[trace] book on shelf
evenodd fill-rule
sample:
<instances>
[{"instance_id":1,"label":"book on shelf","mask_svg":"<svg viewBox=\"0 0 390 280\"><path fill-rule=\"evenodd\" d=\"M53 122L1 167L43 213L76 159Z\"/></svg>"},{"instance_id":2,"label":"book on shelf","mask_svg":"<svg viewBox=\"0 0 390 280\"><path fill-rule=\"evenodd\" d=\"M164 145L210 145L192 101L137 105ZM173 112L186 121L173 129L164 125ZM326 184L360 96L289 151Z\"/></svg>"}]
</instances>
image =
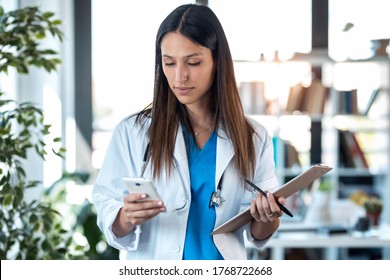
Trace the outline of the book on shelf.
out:
<instances>
[{"instance_id":1,"label":"book on shelf","mask_svg":"<svg viewBox=\"0 0 390 280\"><path fill-rule=\"evenodd\" d=\"M363 168L368 169L369 165L365 156L364 152L361 147L358 141L354 132L350 131L343 131L339 130L340 150L340 162L344 167L355 168Z\"/></svg>"},{"instance_id":2,"label":"book on shelf","mask_svg":"<svg viewBox=\"0 0 390 280\"><path fill-rule=\"evenodd\" d=\"M298 84L290 88L286 108L286 112L289 113L293 113L296 111L301 111L306 89L301 83Z\"/></svg>"},{"instance_id":3,"label":"book on shelf","mask_svg":"<svg viewBox=\"0 0 390 280\"><path fill-rule=\"evenodd\" d=\"M329 90L329 88L325 87L320 80L313 80L311 85L309 87L305 96L305 106L302 110L312 115L314 115L323 114L324 110L325 102L328 96Z\"/></svg>"},{"instance_id":4,"label":"book on shelf","mask_svg":"<svg viewBox=\"0 0 390 280\"><path fill-rule=\"evenodd\" d=\"M294 145L289 142L290 141L285 141L284 144L284 148L285 166L286 168L290 168L298 166L300 167L301 166L299 158L299 154Z\"/></svg>"},{"instance_id":5,"label":"book on shelf","mask_svg":"<svg viewBox=\"0 0 390 280\"><path fill-rule=\"evenodd\" d=\"M355 89L351 90L343 91L339 91L338 98L338 105L339 103L338 109L338 113L341 114L347 114L354 115L359 114L358 107L358 102L357 97L358 99L357 90Z\"/></svg>"},{"instance_id":6,"label":"book on shelf","mask_svg":"<svg viewBox=\"0 0 390 280\"><path fill-rule=\"evenodd\" d=\"M277 136L273 136L272 139L274 150L274 160L276 167L283 167L288 168L297 167L301 167L300 159L299 158L299 154L297 150L293 144L290 141L284 140ZM283 158L279 160L277 155L283 155Z\"/></svg>"},{"instance_id":7,"label":"book on shelf","mask_svg":"<svg viewBox=\"0 0 390 280\"><path fill-rule=\"evenodd\" d=\"M369 99L364 110L362 111L362 115L363 115L367 116L374 103L378 96L380 91L379 87L378 89L374 89L371 94Z\"/></svg>"},{"instance_id":8,"label":"book on shelf","mask_svg":"<svg viewBox=\"0 0 390 280\"><path fill-rule=\"evenodd\" d=\"M313 80L310 86L306 88L302 84L298 84L290 88L290 90L287 102L286 109L285 109L287 113L293 113L296 111L306 112L311 115L323 114L326 101L327 97L328 99L329 88L325 87L320 80Z\"/></svg>"}]
</instances>

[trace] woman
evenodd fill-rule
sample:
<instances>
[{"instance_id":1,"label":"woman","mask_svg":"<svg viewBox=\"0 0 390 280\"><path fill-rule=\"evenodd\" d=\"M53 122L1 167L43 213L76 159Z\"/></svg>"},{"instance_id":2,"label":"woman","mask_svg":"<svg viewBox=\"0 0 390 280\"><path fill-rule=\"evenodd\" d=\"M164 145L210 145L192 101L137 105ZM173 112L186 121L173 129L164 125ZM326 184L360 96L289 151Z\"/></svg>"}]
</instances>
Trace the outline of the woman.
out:
<instances>
[{"instance_id":1,"label":"woman","mask_svg":"<svg viewBox=\"0 0 390 280\"><path fill-rule=\"evenodd\" d=\"M254 221L232 233L210 236L211 231L238 213L241 206L251 189L247 189L242 177L246 177L269 190L278 187L274 169L272 141L262 125L244 116L235 80L232 57L222 26L214 13L208 7L190 4L177 7L161 24L156 39L155 85L153 103L139 113L125 119L116 127L93 191L93 199L98 211L98 224L111 246L127 251L127 259L246 259L243 230L247 232L247 238L257 246L263 246L279 226L279 218L282 213L271 193L266 197L255 194L250 207ZM162 200L145 201L145 193L127 193L122 181L122 177L141 177L152 178ZM147 163L146 169L142 171L144 158ZM278 198L283 205L284 199Z\"/></svg>"}]
</instances>

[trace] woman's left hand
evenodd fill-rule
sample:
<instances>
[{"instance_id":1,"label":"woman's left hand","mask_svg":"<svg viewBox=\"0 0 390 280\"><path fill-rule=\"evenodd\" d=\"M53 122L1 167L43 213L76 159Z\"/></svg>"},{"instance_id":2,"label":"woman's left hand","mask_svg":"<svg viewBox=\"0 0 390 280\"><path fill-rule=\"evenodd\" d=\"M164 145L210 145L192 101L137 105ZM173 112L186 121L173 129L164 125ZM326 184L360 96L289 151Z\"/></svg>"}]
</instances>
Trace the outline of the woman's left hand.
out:
<instances>
[{"instance_id":1,"label":"woman's left hand","mask_svg":"<svg viewBox=\"0 0 390 280\"><path fill-rule=\"evenodd\" d=\"M267 197L264 196L258 193L255 198L252 202L250 208L250 212L254 219L258 222L265 222L263 223L271 222L277 219L283 215L283 213L277 204L273 195L269 192L267 192ZM284 204L285 200L282 196L278 198L279 203Z\"/></svg>"}]
</instances>

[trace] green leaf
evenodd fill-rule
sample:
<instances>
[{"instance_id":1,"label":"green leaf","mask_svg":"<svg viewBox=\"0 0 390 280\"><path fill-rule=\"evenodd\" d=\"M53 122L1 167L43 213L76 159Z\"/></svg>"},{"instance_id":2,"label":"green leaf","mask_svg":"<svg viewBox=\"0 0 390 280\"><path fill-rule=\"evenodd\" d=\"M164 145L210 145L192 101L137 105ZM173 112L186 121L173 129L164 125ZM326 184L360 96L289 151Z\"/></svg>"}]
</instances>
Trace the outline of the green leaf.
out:
<instances>
[{"instance_id":1,"label":"green leaf","mask_svg":"<svg viewBox=\"0 0 390 280\"><path fill-rule=\"evenodd\" d=\"M52 55L59 54L55 51L50 49L45 49L47 50L42 50L41 49L40 54L48 54Z\"/></svg>"},{"instance_id":2,"label":"green leaf","mask_svg":"<svg viewBox=\"0 0 390 280\"><path fill-rule=\"evenodd\" d=\"M38 218L37 215L33 214L32 214L29 219L29 221L32 225L33 224L38 222Z\"/></svg>"},{"instance_id":3,"label":"green leaf","mask_svg":"<svg viewBox=\"0 0 390 280\"><path fill-rule=\"evenodd\" d=\"M35 223L33 226L32 230L35 232L39 232L41 227L41 224L39 223Z\"/></svg>"},{"instance_id":4,"label":"green leaf","mask_svg":"<svg viewBox=\"0 0 390 280\"><path fill-rule=\"evenodd\" d=\"M61 25L62 24L62 20L57 20L59 19L51 21L51 24L54 25Z\"/></svg>"},{"instance_id":5,"label":"green leaf","mask_svg":"<svg viewBox=\"0 0 390 280\"><path fill-rule=\"evenodd\" d=\"M7 194L4 198L2 205L5 207L10 206L12 204L14 199L14 195L12 193L8 193L10 194Z\"/></svg>"},{"instance_id":6,"label":"green leaf","mask_svg":"<svg viewBox=\"0 0 390 280\"><path fill-rule=\"evenodd\" d=\"M42 17L46 20L47 20L55 15L54 14L53 12L46 12L44 13L43 13Z\"/></svg>"},{"instance_id":7,"label":"green leaf","mask_svg":"<svg viewBox=\"0 0 390 280\"><path fill-rule=\"evenodd\" d=\"M46 135L50 133L50 131L51 125L44 125L43 133Z\"/></svg>"},{"instance_id":8,"label":"green leaf","mask_svg":"<svg viewBox=\"0 0 390 280\"><path fill-rule=\"evenodd\" d=\"M9 135L10 131L10 129L2 128L0 128L0 135L2 136Z\"/></svg>"}]
</instances>

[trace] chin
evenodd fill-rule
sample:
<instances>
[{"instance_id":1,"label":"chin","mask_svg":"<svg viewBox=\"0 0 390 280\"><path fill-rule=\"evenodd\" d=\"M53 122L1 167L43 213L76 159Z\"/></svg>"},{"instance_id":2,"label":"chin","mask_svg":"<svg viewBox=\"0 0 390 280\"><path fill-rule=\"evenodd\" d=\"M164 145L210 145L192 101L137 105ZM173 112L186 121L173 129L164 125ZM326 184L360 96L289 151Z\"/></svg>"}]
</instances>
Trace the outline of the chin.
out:
<instances>
[{"instance_id":1,"label":"chin","mask_svg":"<svg viewBox=\"0 0 390 280\"><path fill-rule=\"evenodd\" d=\"M189 105L193 103L195 101L193 100L192 99L192 98L180 96L176 96L177 99L179 103L181 103L183 105Z\"/></svg>"}]
</instances>

